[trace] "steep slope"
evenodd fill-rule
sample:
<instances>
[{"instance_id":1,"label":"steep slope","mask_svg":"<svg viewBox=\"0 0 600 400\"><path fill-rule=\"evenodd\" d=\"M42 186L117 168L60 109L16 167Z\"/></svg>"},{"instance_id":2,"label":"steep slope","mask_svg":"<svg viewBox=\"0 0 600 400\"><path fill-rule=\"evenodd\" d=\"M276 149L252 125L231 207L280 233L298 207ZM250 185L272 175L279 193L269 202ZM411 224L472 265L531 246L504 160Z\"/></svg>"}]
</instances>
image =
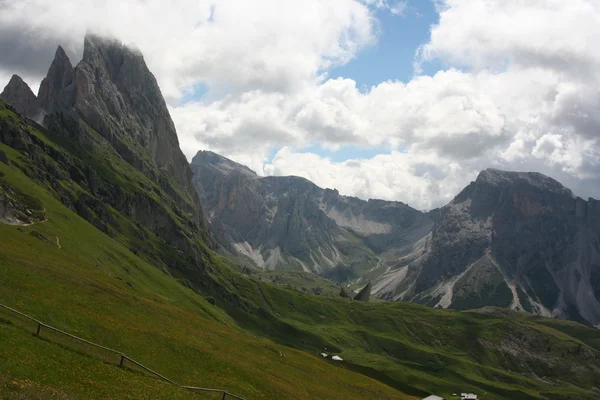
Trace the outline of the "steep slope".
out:
<instances>
[{"instance_id":1,"label":"steep slope","mask_svg":"<svg viewBox=\"0 0 600 400\"><path fill-rule=\"evenodd\" d=\"M376 283L374 292L393 299L418 301L429 305L465 309L491 305L527 310L543 315L586 321L592 324L600 324L600 306L597 283L600 266L600 210L598 201L591 199L587 201L577 197L555 180L537 173L507 172L489 169L483 172L449 204L441 210L440 217L430 235L419 249L381 280L387 279L391 276L400 277L395 286L382 289Z\"/></svg>"},{"instance_id":2,"label":"steep slope","mask_svg":"<svg viewBox=\"0 0 600 400\"><path fill-rule=\"evenodd\" d=\"M191 164L194 174L194 183L201 197L213 230L220 242L231 251L245 257L259 267L268 269L283 268L301 269L324 274L342 281L351 278L356 278L366 271L375 269L380 266L381 254L387 251L406 252L414 242L427 233L433 223L426 215L401 203L362 200L339 195L336 190L322 189L305 179L297 177L260 177L246 167L209 151L201 151L194 158Z\"/></svg>"},{"instance_id":3,"label":"steep slope","mask_svg":"<svg viewBox=\"0 0 600 400\"><path fill-rule=\"evenodd\" d=\"M201 280L213 242L206 226L198 197L191 183L191 171L178 145L175 129L155 79L148 70L141 54L115 41L89 35L85 38L83 59L75 69L60 46L41 86L37 103L43 107L45 128L36 125L32 130L22 118L4 118L0 131L3 142L16 149L28 151L22 168L30 177L51 186L65 204L102 231L114 236L120 234L131 239L129 247L159 260L165 267L192 280ZM12 106L26 117L26 111L18 102ZM121 224L120 216L134 223L133 227ZM132 228L137 233L132 237L127 235ZM60 184L66 180L72 180L71 184ZM60 145L52 145L48 138ZM47 138L40 138L39 131Z\"/></svg>"},{"instance_id":4,"label":"steep slope","mask_svg":"<svg viewBox=\"0 0 600 400\"><path fill-rule=\"evenodd\" d=\"M337 367L312 355L242 331L224 311L214 306L214 300L198 294L186 281L166 273L165 266L148 251L148 247L129 247L134 236L145 231L117 213L113 218L131 230L111 236L99 230L66 206L52 187L25 174L27 160L22 154L0 142L0 151L7 153L11 166L0 163L0 187L35 198L43 211L45 220L18 226L0 223L0 303L12 306L56 327L93 341L122 351L156 371L184 384L225 389L249 399L329 399L339 395L349 399L379 398L384 399L414 399L371 378ZM34 336L36 325L0 308L0 399L92 399L117 398L140 399L216 399L215 395L197 395L169 385L126 363L124 369L118 369L118 356L92 349L43 328L39 339ZM16 117L0 104L0 119ZM39 137L60 148L53 137L36 132ZM216 258L209 263L214 269L227 269ZM327 376L327 384L316 380L314 376ZM66 179L57 184L77 185ZM161 246L146 232L153 245ZM295 336L306 340L308 334ZM221 306L226 303L218 297Z\"/></svg>"}]
</instances>

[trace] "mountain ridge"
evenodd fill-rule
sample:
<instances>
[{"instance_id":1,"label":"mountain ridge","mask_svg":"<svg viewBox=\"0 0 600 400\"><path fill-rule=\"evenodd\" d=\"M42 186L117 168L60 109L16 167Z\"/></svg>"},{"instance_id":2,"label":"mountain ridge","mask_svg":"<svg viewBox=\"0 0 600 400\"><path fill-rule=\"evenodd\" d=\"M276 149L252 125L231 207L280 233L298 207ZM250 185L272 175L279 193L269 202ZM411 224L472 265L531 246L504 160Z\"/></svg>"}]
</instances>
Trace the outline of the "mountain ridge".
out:
<instances>
[{"instance_id":1,"label":"mountain ridge","mask_svg":"<svg viewBox=\"0 0 600 400\"><path fill-rule=\"evenodd\" d=\"M380 261L371 248L388 248L389 237L412 234L417 235L432 222L417 211L400 202L387 202L388 214L369 216L368 223L364 223L363 216L373 212L381 202L374 200L367 201L347 196L341 196L337 190L320 188L305 178L292 176L283 177L259 176L246 167L214 153L201 151L193 158L191 166L195 174L194 183L205 207L212 227L224 247L253 261L256 265L270 269L279 268L287 264L293 264L295 269L343 276L372 268ZM366 233L372 235L371 240L364 243L358 237ZM392 228L388 220L390 216L397 219L397 227Z\"/></svg>"},{"instance_id":2,"label":"mountain ridge","mask_svg":"<svg viewBox=\"0 0 600 400\"><path fill-rule=\"evenodd\" d=\"M600 224L596 226L597 200L582 200L557 181L540 173L507 171L490 168L484 170L451 201L446 206L425 213L411 208L407 204L374 199L364 200L339 194L336 189L322 189L304 178L271 176L261 177L243 165L211 152L199 152L191 164L195 174L194 182L203 202L211 214L211 225L221 233L217 239L232 252L244 256L260 268L280 269L299 269L292 263L297 259L304 270L325 275L359 290L366 281L373 281L373 295L384 299L411 301L437 307L466 309L492 305L528 311L542 315L573 319L595 325L600 324L600 291L598 287L600 272L600 246ZM306 256L292 254L293 261L286 257L287 247L277 247L278 262L265 263L260 257L273 238L263 242L254 232L274 229L263 216L276 214L291 201L303 201L305 207L285 209L288 222L318 238L317 242L295 235L294 239ZM361 265L352 260L353 251L339 252L335 238L352 235L355 249L364 249ZM337 256L320 259L312 254L324 247L334 250ZM576 265L561 252L568 248L571 255L580 251L582 261ZM245 232L239 232L240 221L244 221L255 230L246 232L254 241L246 240ZM279 230L274 235L280 243L286 240L287 232ZM554 254L546 262L534 261L539 254ZM253 215L231 214L247 209L254 209ZM209 172L205 160L208 156L212 160ZM589 295L580 295L580 284ZM513 244L514 238L528 245ZM562 250L551 250L561 242ZM322 218L317 224L314 213ZM218 184L206 185L207 179Z\"/></svg>"}]
</instances>

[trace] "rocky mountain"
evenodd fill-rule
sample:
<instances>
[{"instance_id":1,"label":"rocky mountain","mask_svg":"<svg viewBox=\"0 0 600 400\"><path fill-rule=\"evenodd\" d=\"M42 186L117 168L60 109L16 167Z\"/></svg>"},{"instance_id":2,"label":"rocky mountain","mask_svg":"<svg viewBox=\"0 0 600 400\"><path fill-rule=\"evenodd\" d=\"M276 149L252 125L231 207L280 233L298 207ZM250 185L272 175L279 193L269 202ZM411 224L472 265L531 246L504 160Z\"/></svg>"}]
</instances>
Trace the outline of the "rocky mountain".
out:
<instances>
[{"instance_id":1,"label":"rocky mountain","mask_svg":"<svg viewBox=\"0 0 600 400\"><path fill-rule=\"evenodd\" d=\"M194 175L194 184L200 196L215 235L223 246L259 267L268 269L289 268L324 274L342 281L361 277L365 272L382 268L385 255L393 255L427 234L433 225L432 218L402 203L374 200L366 201L341 195L335 190L320 188L304 178L296 177L260 177L248 168L210 151L201 151L193 159L191 164Z\"/></svg>"},{"instance_id":2,"label":"rocky mountain","mask_svg":"<svg viewBox=\"0 0 600 400\"><path fill-rule=\"evenodd\" d=\"M0 98L10 104L17 109L24 115L31 119L40 120L43 116L42 110L40 103L35 95L26 83L22 79L19 75L13 75L11 79L0 95Z\"/></svg>"},{"instance_id":3,"label":"rocky mountain","mask_svg":"<svg viewBox=\"0 0 600 400\"><path fill-rule=\"evenodd\" d=\"M56 191L63 202L99 229L114 236L121 234L131 238L122 217L134 223L135 243L129 243L132 251L141 252L143 248L170 268L185 272L186 278L192 278L206 262L208 248L214 244L207 228L198 196L192 185L192 171L180 149L174 125L156 80L147 67L143 57L138 51L113 40L89 34L85 37L83 59L74 68L62 47L58 48L47 74L40 85L38 96L34 95L24 81L15 75L3 92L1 98L24 117L33 118L39 115L37 129L24 129L25 124L3 119L0 128L0 138L4 144L24 152L24 171L37 181L44 181ZM60 143L59 147L48 144L48 140ZM45 132L46 139L41 139L37 132Z\"/></svg>"},{"instance_id":4,"label":"rocky mountain","mask_svg":"<svg viewBox=\"0 0 600 400\"><path fill-rule=\"evenodd\" d=\"M578 320L596 325L600 323L600 202L594 199L582 200L555 180L537 173L506 172L492 169L484 171L450 203L441 209L440 216L429 235L410 253L400 260L396 267L380 277L374 288L374 294L390 299L416 301L436 307L450 307L459 309L474 308L491 305L529 311L538 314Z\"/></svg>"},{"instance_id":5,"label":"rocky mountain","mask_svg":"<svg viewBox=\"0 0 600 400\"><path fill-rule=\"evenodd\" d=\"M362 282L373 281L371 294L384 299L418 302L435 307L463 309L497 306L600 324L600 202L592 199L585 201L553 179L537 173L506 172L492 169L485 170L451 202L443 208L425 214L402 203L377 200L368 201L341 195L335 190L320 188L305 179L296 177L260 177L246 167L211 152L201 151L192 161L194 181L218 240L231 251L245 258L261 268L291 268L320 273L360 289Z\"/></svg>"}]
</instances>

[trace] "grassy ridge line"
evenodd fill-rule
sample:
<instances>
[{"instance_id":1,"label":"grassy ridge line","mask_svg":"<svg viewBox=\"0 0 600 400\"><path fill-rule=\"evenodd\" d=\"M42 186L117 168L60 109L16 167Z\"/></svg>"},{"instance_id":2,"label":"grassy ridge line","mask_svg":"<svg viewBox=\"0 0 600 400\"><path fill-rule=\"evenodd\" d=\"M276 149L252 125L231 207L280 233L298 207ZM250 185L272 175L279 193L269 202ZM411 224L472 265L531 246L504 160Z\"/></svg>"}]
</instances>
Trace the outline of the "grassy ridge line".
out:
<instances>
[{"instance_id":1,"label":"grassy ridge line","mask_svg":"<svg viewBox=\"0 0 600 400\"><path fill-rule=\"evenodd\" d=\"M15 168L0 164L4 182L39 199L45 206L49 220L45 223L22 228L24 232L13 226L0 225L0 301L16 307L55 326L123 351L127 354L140 354L140 362L169 376L177 376L183 382L224 388L250 399L324 399L341 397L351 399L378 398L386 399L411 398L377 381L336 367L316 357L243 332L227 314L172 278L133 254L121 243L103 234L59 202L43 187L33 182ZM50 373L40 364L30 364L21 362L28 353L11 353L2 358L5 368L0 368L5 381L29 381L55 388L73 398L117 397L124 392L125 388L105 386L104 375L99 375L97 384L90 387L81 387L78 373L65 374ZM30 235L34 231L48 238L59 237L62 249ZM126 382L148 398L156 395L154 388L136 387L136 382ZM42 345L40 359L54 359L55 351ZM79 368L73 359L65 358L65 365L75 371ZM19 155L0 145L14 162ZM14 349L26 347L24 343ZM314 378L327 376L326 380Z\"/></svg>"}]
</instances>

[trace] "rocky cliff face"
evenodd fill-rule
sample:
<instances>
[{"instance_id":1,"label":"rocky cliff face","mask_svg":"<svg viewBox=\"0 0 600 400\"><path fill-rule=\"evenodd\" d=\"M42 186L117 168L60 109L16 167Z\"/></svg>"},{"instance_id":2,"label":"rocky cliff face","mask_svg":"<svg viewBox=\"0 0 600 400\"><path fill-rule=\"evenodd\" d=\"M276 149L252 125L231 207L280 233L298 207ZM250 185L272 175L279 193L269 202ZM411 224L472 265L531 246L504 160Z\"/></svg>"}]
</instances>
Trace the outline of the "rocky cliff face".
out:
<instances>
[{"instance_id":1,"label":"rocky cliff face","mask_svg":"<svg viewBox=\"0 0 600 400\"><path fill-rule=\"evenodd\" d=\"M75 71L68 57L62 47L58 46L54 59L45 78L41 82L38 94L39 103L46 113L53 113L57 111L61 111L68 110L74 106L76 93L75 78Z\"/></svg>"},{"instance_id":2,"label":"rocky cliff face","mask_svg":"<svg viewBox=\"0 0 600 400\"><path fill-rule=\"evenodd\" d=\"M359 287L372 280L372 294L385 299L419 302L434 307L469 309L487 306L499 306L600 325L600 201L579 199L555 180L540 174L485 170L448 205L428 213L417 211L402 203L377 200L366 201L341 195L335 190L319 188L305 179L294 177L259 177L246 167L210 152L199 152L192 162L195 184L209 213L212 227L218 234L218 239L233 252L245 256L261 268L300 268L332 277Z\"/></svg>"},{"instance_id":3,"label":"rocky cliff face","mask_svg":"<svg viewBox=\"0 0 600 400\"><path fill-rule=\"evenodd\" d=\"M89 126L106 139L124 160L156 182L176 200L180 206L191 212L199 206L198 197L191 184L192 174L186 159L180 149L175 128L155 78L146 65L142 54L114 40L90 34L85 36L83 59L74 69L63 49L59 47L46 77L41 83L38 98L46 113L61 112L73 112ZM204 222L199 218L198 223Z\"/></svg>"},{"instance_id":4,"label":"rocky cliff face","mask_svg":"<svg viewBox=\"0 0 600 400\"><path fill-rule=\"evenodd\" d=\"M42 110L39 101L28 85L23 81L21 77L17 75L13 75L11 79L0 95L0 98L10 104L20 113L31 119L40 120L43 116Z\"/></svg>"},{"instance_id":5,"label":"rocky cliff face","mask_svg":"<svg viewBox=\"0 0 600 400\"><path fill-rule=\"evenodd\" d=\"M308 180L297 177L260 177L246 167L211 152L203 151L195 156L191 165L194 172L194 182L209 217L213 230L221 243L231 251L245 257L260 268L289 268L321 273L339 280L358 279L367 271L375 272L386 267L384 254L391 259L396 252L407 252L413 242L427 234L433 223L428 216L401 203L363 200L339 195L337 191L318 187Z\"/></svg>"},{"instance_id":6,"label":"rocky cliff face","mask_svg":"<svg viewBox=\"0 0 600 400\"><path fill-rule=\"evenodd\" d=\"M600 297L598 293L598 276L600 272L600 221L598 211L598 201L578 198L556 181L540 174L509 172L488 169L483 172L449 204L441 210L439 219L423 244L395 268L380 278L374 289L375 294L388 298L421 302L432 306L464 309L492 305L528 311L543 315L574 319L595 324L600 323ZM394 282L386 286L382 282Z\"/></svg>"},{"instance_id":7,"label":"rocky cliff face","mask_svg":"<svg viewBox=\"0 0 600 400\"><path fill-rule=\"evenodd\" d=\"M0 120L0 141L22 152L25 159L30 159L32 168L26 171L37 180L46 182L57 191L62 201L99 229L107 233L129 235L114 215L115 210L136 224L136 245L147 247L146 254L153 254L168 266L193 275L199 266L203 266L208 256L204 245L213 245L201 208L198 196L192 185L191 169L179 147L176 131L155 78L148 69L141 53L112 40L88 34L85 38L83 60L74 68L62 48L58 48L53 61L36 97L20 79L14 78L4 91L4 99L25 117L31 117L29 110L35 106L42 110L44 128L31 122L22 121L21 126L33 123L31 130L24 130L11 119ZM40 141L35 131L47 129L47 137L62 138L58 147L49 146ZM71 189L67 191L57 181L68 181ZM161 244L151 245L154 234Z\"/></svg>"},{"instance_id":8,"label":"rocky cliff face","mask_svg":"<svg viewBox=\"0 0 600 400\"><path fill-rule=\"evenodd\" d=\"M146 65L142 54L115 41L88 34L85 39L83 59L75 71L76 94L75 99L75 109L90 126L112 143L115 148L130 164L156 180L160 180L160 172L164 172L177 188L182 190L184 196L193 197L196 204L196 194L190 182L192 175L186 159L180 149L175 128L155 78ZM163 183L164 188L169 190L168 185ZM154 168L158 168L158 175Z\"/></svg>"}]
</instances>

